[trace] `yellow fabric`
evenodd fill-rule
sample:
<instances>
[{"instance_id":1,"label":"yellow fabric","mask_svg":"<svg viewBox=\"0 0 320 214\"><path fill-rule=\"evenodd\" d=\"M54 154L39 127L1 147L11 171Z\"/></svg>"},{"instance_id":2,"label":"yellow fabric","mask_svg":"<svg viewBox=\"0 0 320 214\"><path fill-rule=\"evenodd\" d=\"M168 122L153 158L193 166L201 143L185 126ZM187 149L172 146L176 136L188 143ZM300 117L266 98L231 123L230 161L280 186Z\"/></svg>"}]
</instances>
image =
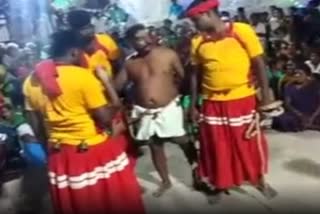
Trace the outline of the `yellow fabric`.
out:
<instances>
[{"instance_id":1,"label":"yellow fabric","mask_svg":"<svg viewBox=\"0 0 320 214\"><path fill-rule=\"evenodd\" d=\"M85 54L85 57L87 62L89 66L89 69L93 71L99 66L101 66L105 68L108 73L108 75L112 76L113 72L111 62L119 58L120 54L120 50L116 43L109 35L105 34L98 34L97 33L96 38L101 46L104 46L107 51L107 54L104 50L98 49L96 52L91 55Z\"/></svg>"},{"instance_id":2,"label":"yellow fabric","mask_svg":"<svg viewBox=\"0 0 320 214\"><path fill-rule=\"evenodd\" d=\"M234 23L233 32L239 37L242 42L242 45L235 37L227 37L218 41L214 42L213 41L203 42L204 41L202 36L197 36L192 40L191 51L192 55L191 60L193 64L200 66L202 74L202 94L205 99L220 101L235 100L255 94L255 88L249 84L250 59L262 55L264 52L258 37L250 25L239 23Z\"/></svg>"},{"instance_id":3,"label":"yellow fabric","mask_svg":"<svg viewBox=\"0 0 320 214\"><path fill-rule=\"evenodd\" d=\"M94 122L89 113L90 110L106 105L107 101L103 92L104 89L99 81L95 77L93 74L86 69L69 65L71 66L58 66L57 69L59 76L57 80L63 92L60 96L53 100L49 100L43 92L41 87L34 76L29 76L24 83L23 90L26 100L26 110L33 111L39 111L43 114L48 130L49 135L51 140L58 140L71 145L78 145L83 140L90 145L101 143L108 137L105 133L98 133Z\"/></svg>"}]
</instances>

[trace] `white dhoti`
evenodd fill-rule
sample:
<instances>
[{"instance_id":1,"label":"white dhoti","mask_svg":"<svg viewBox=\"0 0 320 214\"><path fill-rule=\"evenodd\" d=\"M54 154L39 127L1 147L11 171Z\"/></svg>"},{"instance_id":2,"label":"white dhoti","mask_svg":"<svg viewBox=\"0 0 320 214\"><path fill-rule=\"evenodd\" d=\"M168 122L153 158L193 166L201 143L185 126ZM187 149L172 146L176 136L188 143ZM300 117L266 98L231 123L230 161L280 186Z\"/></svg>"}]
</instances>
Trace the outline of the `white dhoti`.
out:
<instances>
[{"instance_id":1,"label":"white dhoti","mask_svg":"<svg viewBox=\"0 0 320 214\"><path fill-rule=\"evenodd\" d=\"M137 130L135 136L136 140L141 141L147 141L151 139L151 138L155 136L159 138L166 138L181 137L187 134L184 128L184 116L182 107L180 104L180 98L178 97L164 107L155 109L147 109L140 106L134 105L131 115L131 119L137 119L138 121L135 125Z\"/></svg>"}]
</instances>

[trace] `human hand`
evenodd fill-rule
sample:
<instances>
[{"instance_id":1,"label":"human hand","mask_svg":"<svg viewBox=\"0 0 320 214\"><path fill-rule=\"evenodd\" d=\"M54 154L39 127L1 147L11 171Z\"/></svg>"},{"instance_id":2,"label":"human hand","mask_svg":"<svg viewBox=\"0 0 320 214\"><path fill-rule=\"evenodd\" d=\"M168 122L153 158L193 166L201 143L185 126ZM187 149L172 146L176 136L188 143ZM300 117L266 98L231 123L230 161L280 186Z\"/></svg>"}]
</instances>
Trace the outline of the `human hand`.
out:
<instances>
[{"instance_id":1,"label":"human hand","mask_svg":"<svg viewBox=\"0 0 320 214\"><path fill-rule=\"evenodd\" d=\"M311 128L313 126L314 118L312 117L301 117L303 125L303 127L307 129L307 128Z\"/></svg>"},{"instance_id":2,"label":"human hand","mask_svg":"<svg viewBox=\"0 0 320 214\"><path fill-rule=\"evenodd\" d=\"M199 122L200 118L200 114L197 108L193 107L192 107L189 112L189 117L192 123L197 124Z\"/></svg>"},{"instance_id":3,"label":"human hand","mask_svg":"<svg viewBox=\"0 0 320 214\"><path fill-rule=\"evenodd\" d=\"M126 123L122 120L115 120L117 121L113 121L112 124L112 135L113 137L121 135L121 134L127 130L127 128Z\"/></svg>"}]
</instances>

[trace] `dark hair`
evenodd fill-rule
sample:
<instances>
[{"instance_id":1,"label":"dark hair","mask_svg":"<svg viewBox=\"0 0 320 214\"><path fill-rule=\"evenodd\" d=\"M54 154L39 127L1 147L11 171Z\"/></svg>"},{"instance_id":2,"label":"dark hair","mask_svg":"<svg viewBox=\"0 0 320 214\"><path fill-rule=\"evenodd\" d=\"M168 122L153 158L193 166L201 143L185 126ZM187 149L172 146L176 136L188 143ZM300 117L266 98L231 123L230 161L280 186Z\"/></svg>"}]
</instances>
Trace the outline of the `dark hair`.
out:
<instances>
[{"instance_id":1,"label":"dark hair","mask_svg":"<svg viewBox=\"0 0 320 214\"><path fill-rule=\"evenodd\" d=\"M76 48L80 48L83 46L80 37L80 35L75 32L71 30L62 30L55 33L51 36L51 44L49 54L50 52L50 56L54 58L61 57L65 56L70 49Z\"/></svg>"},{"instance_id":2,"label":"dark hair","mask_svg":"<svg viewBox=\"0 0 320 214\"><path fill-rule=\"evenodd\" d=\"M227 11L221 11L220 14L222 16L230 17L230 13Z\"/></svg>"},{"instance_id":3,"label":"dark hair","mask_svg":"<svg viewBox=\"0 0 320 214\"><path fill-rule=\"evenodd\" d=\"M169 19L166 19L162 22L165 24L171 24L172 26L173 22Z\"/></svg>"},{"instance_id":4,"label":"dark hair","mask_svg":"<svg viewBox=\"0 0 320 214\"><path fill-rule=\"evenodd\" d=\"M245 8L244 7L240 7L236 10L238 10L238 12L245 12Z\"/></svg>"},{"instance_id":5,"label":"dark hair","mask_svg":"<svg viewBox=\"0 0 320 214\"><path fill-rule=\"evenodd\" d=\"M312 74L311 68L303 62L300 62L296 64L296 69L302 70L307 76L311 76Z\"/></svg>"},{"instance_id":6,"label":"dark hair","mask_svg":"<svg viewBox=\"0 0 320 214\"><path fill-rule=\"evenodd\" d=\"M90 24L91 22L91 14L89 12L82 10L74 10L70 12L69 11L67 18L69 24L71 28L75 29L79 29L85 26Z\"/></svg>"},{"instance_id":7,"label":"dark hair","mask_svg":"<svg viewBox=\"0 0 320 214\"><path fill-rule=\"evenodd\" d=\"M140 31L144 30L147 28L143 25L141 24L137 24L132 26L127 30L125 35L126 39L131 40L133 40L134 39L136 34Z\"/></svg>"},{"instance_id":8,"label":"dark hair","mask_svg":"<svg viewBox=\"0 0 320 214\"><path fill-rule=\"evenodd\" d=\"M280 55L276 58L277 63L278 62L282 61L283 62L287 62L289 60L288 56L282 54Z\"/></svg>"}]
</instances>

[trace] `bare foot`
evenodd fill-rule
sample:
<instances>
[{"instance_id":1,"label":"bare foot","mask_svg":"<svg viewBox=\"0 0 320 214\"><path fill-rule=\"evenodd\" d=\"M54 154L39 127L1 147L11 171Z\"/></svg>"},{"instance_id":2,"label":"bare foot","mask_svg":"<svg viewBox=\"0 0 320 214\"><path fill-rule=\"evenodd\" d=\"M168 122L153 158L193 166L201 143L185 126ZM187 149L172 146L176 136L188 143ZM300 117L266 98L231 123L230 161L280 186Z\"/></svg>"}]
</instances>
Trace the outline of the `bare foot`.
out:
<instances>
[{"instance_id":1,"label":"bare foot","mask_svg":"<svg viewBox=\"0 0 320 214\"><path fill-rule=\"evenodd\" d=\"M278 195L278 192L274 189L268 184L263 184L265 185L259 185L257 188L260 193L269 200L273 199L274 198Z\"/></svg>"},{"instance_id":2,"label":"bare foot","mask_svg":"<svg viewBox=\"0 0 320 214\"><path fill-rule=\"evenodd\" d=\"M160 197L173 186L172 185L171 183L162 183L159 187L153 194L154 197L158 198Z\"/></svg>"}]
</instances>

